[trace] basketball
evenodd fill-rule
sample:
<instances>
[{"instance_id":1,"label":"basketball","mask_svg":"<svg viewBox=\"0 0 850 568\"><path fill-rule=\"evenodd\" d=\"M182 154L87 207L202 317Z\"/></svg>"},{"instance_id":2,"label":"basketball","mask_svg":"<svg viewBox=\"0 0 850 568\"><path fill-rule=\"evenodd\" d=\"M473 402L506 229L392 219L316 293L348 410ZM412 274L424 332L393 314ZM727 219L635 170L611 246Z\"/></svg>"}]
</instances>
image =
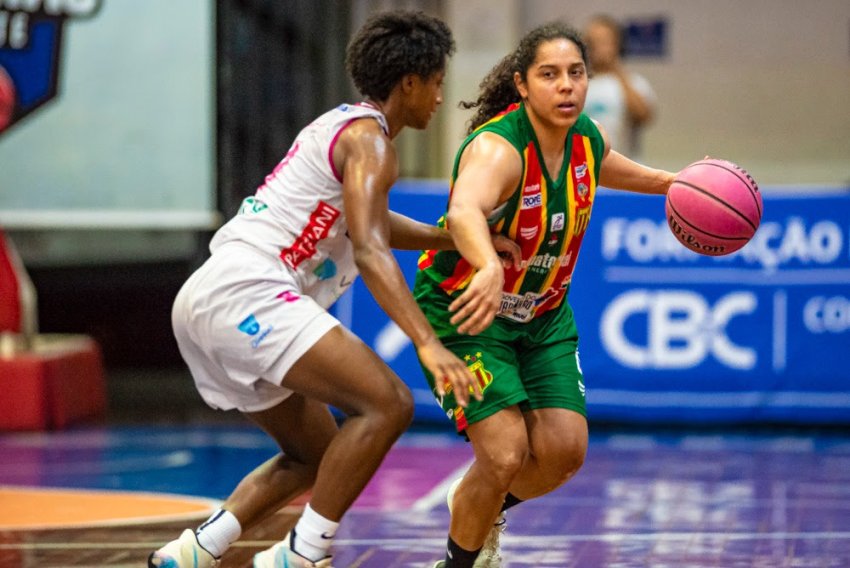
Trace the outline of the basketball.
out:
<instances>
[{"instance_id":1,"label":"basketball","mask_svg":"<svg viewBox=\"0 0 850 568\"><path fill-rule=\"evenodd\" d=\"M760 223L763 209L763 202L757 183L743 168L729 161L718 159L703 159L687 166L676 176L667 193L665 206L667 219L670 230L684 246L700 254L711 256L722 256L739 250L753 237Z\"/></svg>"}]
</instances>

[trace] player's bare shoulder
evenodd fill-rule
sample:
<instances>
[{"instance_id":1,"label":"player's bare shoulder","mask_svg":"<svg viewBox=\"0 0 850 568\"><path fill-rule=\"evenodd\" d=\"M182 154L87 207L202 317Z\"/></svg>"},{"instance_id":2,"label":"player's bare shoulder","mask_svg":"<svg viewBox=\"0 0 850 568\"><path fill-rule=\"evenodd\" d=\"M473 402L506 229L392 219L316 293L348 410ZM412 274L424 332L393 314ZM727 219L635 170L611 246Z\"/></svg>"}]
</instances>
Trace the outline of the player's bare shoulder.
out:
<instances>
[{"instance_id":1,"label":"player's bare shoulder","mask_svg":"<svg viewBox=\"0 0 850 568\"><path fill-rule=\"evenodd\" d=\"M377 119L369 116L355 119L341 131L334 147L333 154L333 159L338 171L345 171L347 165L351 165L351 162L376 168L397 170L397 156L395 147L381 124Z\"/></svg>"}]
</instances>

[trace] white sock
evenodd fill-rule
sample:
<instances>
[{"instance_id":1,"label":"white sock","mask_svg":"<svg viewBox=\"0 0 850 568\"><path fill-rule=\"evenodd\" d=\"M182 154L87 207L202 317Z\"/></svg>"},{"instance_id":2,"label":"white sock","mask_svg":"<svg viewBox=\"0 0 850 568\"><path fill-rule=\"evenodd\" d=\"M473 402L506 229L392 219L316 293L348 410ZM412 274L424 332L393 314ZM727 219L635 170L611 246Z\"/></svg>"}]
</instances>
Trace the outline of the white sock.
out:
<instances>
[{"instance_id":1,"label":"white sock","mask_svg":"<svg viewBox=\"0 0 850 568\"><path fill-rule=\"evenodd\" d=\"M241 526L237 518L231 513L223 509L219 509L205 522L195 530L199 544L216 558L220 558L233 542L234 542L241 536Z\"/></svg>"},{"instance_id":2,"label":"white sock","mask_svg":"<svg viewBox=\"0 0 850 568\"><path fill-rule=\"evenodd\" d=\"M338 527L339 523L327 519L315 512L308 503L295 528L295 541L292 546L298 553L314 562L326 557Z\"/></svg>"}]
</instances>

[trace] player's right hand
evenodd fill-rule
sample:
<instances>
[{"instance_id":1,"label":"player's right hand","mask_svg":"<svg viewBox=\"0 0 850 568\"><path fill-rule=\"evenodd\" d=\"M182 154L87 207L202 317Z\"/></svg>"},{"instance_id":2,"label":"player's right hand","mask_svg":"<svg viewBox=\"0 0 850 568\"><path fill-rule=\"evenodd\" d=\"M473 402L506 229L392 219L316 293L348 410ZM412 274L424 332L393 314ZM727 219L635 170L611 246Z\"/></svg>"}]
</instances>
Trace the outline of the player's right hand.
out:
<instances>
[{"instance_id":1,"label":"player's right hand","mask_svg":"<svg viewBox=\"0 0 850 568\"><path fill-rule=\"evenodd\" d=\"M435 380L435 389L438 396L443 397L450 386L458 404L462 407L467 407L470 393L478 400L482 400L483 395L479 384L464 362L443 346L441 342L436 337L431 341L418 347L417 352L420 360L425 368L431 373Z\"/></svg>"}]
</instances>

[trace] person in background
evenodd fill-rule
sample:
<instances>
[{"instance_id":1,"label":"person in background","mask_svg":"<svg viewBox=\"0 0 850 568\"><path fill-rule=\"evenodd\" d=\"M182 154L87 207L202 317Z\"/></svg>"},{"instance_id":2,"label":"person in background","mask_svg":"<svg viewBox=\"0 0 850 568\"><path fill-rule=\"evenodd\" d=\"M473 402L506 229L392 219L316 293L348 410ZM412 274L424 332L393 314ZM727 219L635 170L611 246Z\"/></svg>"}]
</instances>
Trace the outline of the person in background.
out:
<instances>
[{"instance_id":1,"label":"person in background","mask_svg":"<svg viewBox=\"0 0 850 568\"><path fill-rule=\"evenodd\" d=\"M607 15L596 15L587 24L582 35L588 50L590 78L585 108L585 112L604 127L611 141L611 145L619 152L635 160L641 161L641 137L643 129L655 116L656 96L648 80L642 76L625 68L622 58L624 43L623 30L615 19Z\"/></svg>"},{"instance_id":2,"label":"person in background","mask_svg":"<svg viewBox=\"0 0 850 568\"><path fill-rule=\"evenodd\" d=\"M586 49L577 31L557 22L534 29L483 79L478 99L461 106L477 109L455 158L447 212L441 223L450 230L458 251L424 251L413 290L416 298L444 345L466 361L482 388L484 398L461 405L467 394L446 386L422 365L436 397L458 432L469 438L475 459L463 477L450 488L448 498L451 520L445 556L435 568L500 567L499 536L507 508L554 491L576 474L584 462L588 441L584 382L578 355L579 336L568 295L582 240L587 230L598 186L664 196L676 174L638 164L614 150L604 128L583 113L588 85ZM494 233L516 241L522 250L520 265L504 266L491 242Z\"/></svg>"},{"instance_id":3,"label":"person in background","mask_svg":"<svg viewBox=\"0 0 850 568\"><path fill-rule=\"evenodd\" d=\"M388 210L388 194L400 172L393 140L405 126L424 130L441 102L446 61L455 49L452 34L443 22L420 12L396 11L373 15L353 38L347 48L346 67L365 101L342 105L320 116L300 132L289 150L252 197L246 198L238 214L216 232L210 244L211 257L191 276L178 293L172 311L173 329L182 355L204 400L215 409L238 409L277 442L281 452L249 473L208 521L150 554L149 568L210 568L246 528L260 521L312 487L311 497L295 527L280 542L254 556L253 567L331 567L330 547L341 520L413 417L412 393L384 361L326 310L360 275L378 303L411 339L424 366L459 395L460 404L481 396L465 363L443 346L415 302L391 249L452 248L452 239L446 230L410 219ZM333 405L347 416L339 428L327 405ZM502 238L506 252L518 253L517 245Z\"/></svg>"}]
</instances>

